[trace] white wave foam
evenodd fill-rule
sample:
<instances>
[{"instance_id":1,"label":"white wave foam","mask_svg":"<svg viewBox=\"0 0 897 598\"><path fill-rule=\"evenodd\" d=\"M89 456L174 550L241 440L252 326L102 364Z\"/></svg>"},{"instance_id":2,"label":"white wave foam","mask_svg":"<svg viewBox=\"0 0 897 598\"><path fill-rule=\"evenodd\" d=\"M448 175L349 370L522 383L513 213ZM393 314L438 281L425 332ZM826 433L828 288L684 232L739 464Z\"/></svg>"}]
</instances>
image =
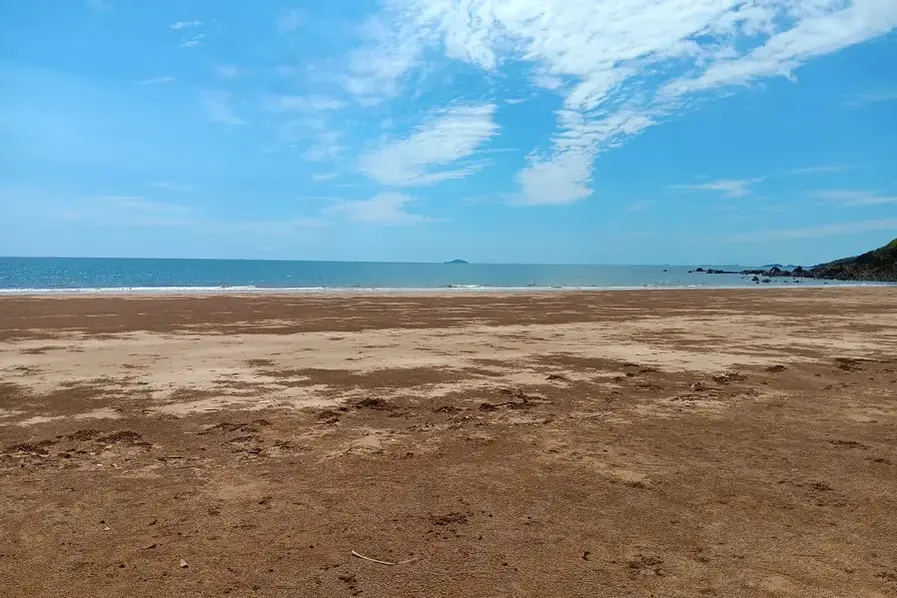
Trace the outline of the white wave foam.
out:
<instances>
[{"instance_id":1,"label":"white wave foam","mask_svg":"<svg viewBox=\"0 0 897 598\"><path fill-rule=\"evenodd\" d=\"M471 293L600 291L667 290L703 290L782 288L785 284L775 285L697 285L693 284L661 285L652 283L639 285L512 286L502 287L483 285L451 285L439 287L275 287L241 286L98 287L86 288L22 288L0 289L0 296L21 295L149 295L180 294L198 295L209 294L285 294L314 293L345 294L360 293L372 294L381 293ZM827 286L896 286L890 283L848 282L830 281L826 283L818 282L799 285L788 284L788 288L817 288Z\"/></svg>"}]
</instances>

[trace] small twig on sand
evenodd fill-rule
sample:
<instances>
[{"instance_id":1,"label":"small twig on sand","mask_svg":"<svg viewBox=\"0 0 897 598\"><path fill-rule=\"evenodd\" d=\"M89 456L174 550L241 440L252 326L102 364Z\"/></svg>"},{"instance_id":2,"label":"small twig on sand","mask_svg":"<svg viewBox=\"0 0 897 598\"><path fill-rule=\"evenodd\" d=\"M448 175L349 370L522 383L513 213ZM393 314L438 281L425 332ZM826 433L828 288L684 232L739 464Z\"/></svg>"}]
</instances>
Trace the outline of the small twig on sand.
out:
<instances>
[{"instance_id":1,"label":"small twig on sand","mask_svg":"<svg viewBox=\"0 0 897 598\"><path fill-rule=\"evenodd\" d=\"M410 563L418 559L414 558L404 561L396 562L392 562L375 559L361 554L353 550L351 553L355 557L372 562L384 565L391 566L406 564Z\"/></svg>"}]
</instances>

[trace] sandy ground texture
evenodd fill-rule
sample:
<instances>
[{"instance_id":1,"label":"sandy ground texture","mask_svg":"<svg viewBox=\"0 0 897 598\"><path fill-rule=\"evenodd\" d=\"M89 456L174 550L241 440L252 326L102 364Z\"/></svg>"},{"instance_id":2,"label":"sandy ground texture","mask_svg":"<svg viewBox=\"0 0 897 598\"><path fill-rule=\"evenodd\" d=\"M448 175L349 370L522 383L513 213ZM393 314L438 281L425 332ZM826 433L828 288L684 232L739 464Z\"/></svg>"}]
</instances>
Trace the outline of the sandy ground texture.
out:
<instances>
[{"instance_id":1,"label":"sandy ground texture","mask_svg":"<svg viewBox=\"0 0 897 598\"><path fill-rule=\"evenodd\" d=\"M12 597L231 596L237 597L764 596L897 597L897 292L886 288L524 294L152 297L0 297L0 595Z\"/></svg>"}]
</instances>

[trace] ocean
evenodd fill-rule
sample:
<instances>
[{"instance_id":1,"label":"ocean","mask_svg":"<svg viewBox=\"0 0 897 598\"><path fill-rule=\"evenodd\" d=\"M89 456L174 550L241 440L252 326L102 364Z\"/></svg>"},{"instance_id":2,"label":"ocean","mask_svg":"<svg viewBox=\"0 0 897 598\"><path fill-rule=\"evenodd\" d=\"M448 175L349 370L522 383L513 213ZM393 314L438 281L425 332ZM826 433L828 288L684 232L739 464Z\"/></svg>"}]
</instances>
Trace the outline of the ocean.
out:
<instances>
[{"instance_id":1,"label":"ocean","mask_svg":"<svg viewBox=\"0 0 897 598\"><path fill-rule=\"evenodd\" d=\"M449 264L246 260L86 258L8 258L0 258L0 293L42 292L195 292L273 290L313 291L317 290L538 289L599 289L725 287L756 286L748 277L737 275L711 275L689 272L694 266L535 265L501 264ZM795 285L791 279L773 279L769 286ZM712 266L718 268L741 270L741 266Z\"/></svg>"}]
</instances>

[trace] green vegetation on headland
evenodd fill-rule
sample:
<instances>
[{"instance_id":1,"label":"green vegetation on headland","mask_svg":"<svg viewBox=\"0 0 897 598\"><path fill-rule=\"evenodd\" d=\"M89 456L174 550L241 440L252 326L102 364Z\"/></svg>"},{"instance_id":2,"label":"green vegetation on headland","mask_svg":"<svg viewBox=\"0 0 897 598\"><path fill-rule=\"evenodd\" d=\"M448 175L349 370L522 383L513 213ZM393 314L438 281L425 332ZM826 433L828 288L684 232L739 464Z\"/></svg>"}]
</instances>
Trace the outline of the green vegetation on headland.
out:
<instances>
[{"instance_id":1,"label":"green vegetation on headland","mask_svg":"<svg viewBox=\"0 0 897 598\"><path fill-rule=\"evenodd\" d=\"M789 270L777 266L767 269L755 269L738 272L699 268L694 271L712 274L734 274L753 275L758 283L758 277L780 277L851 281L888 282L897 282L897 238L886 245L858 256L840 259L807 268L797 266Z\"/></svg>"}]
</instances>

